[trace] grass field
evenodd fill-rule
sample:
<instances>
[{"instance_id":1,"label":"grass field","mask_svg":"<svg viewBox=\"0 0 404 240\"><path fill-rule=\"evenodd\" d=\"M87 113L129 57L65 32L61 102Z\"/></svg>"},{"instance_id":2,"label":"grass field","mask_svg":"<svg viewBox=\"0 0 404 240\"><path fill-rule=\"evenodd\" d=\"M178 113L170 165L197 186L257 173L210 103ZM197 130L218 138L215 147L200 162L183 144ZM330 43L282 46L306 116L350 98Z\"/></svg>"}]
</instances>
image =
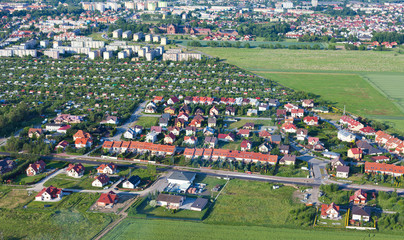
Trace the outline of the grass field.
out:
<instances>
[{"instance_id":1,"label":"grass field","mask_svg":"<svg viewBox=\"0 0 404 240\"><path fill-rule=\"evenodd\" d=\"M268 239L288 239L311 240L316 239L339 240L345 239L380 240L397 240L403 237L399 235L389 235L385 234L354 231L340 231L308 230L281 228L273 228L254 226L244 226L216 225L193 222L162 220L140 219L127 218L104 237L103 240L131 239L156 240L191 239L189 240L212 239L220 240L225 239L241 239L245 240Z\"/></svg>"},{"instance_id":2,"label":"grass field","mask_svg":"<svg viewBox=\"0 0 404 240\"><path fill-rule=\"evenodd\" d=\"M269 120L253 120L241 119L236 122L232 122L229 126L228 124L228 129L240 128L247 123L254 123L256 129L259 129L259 127L264 126L271 126L273 125L273 121Z\"/></svg>"},{"instance_id":3,"label":"grass field","mask_svg":"<svg viewBox=\"0 0 404 240\"><path fill-rule=\"evenodd\" d=\"M263 76L274 80L285 86L295 89L313 93L317 95L322 95L328 93L324 97L342 110L345 104L347 111L362 115L377 115L404 116L402 112L391 102L362 78L355 74L333 74L329 73L325 74L283 73L259 73Z\"/></svg>"},{"instance_id":4,"label":"grass field","mask_svg":"<svg viewBox=\"0 0 404 240\"><path fill-rule=\"evenodd\" d=\"M292 198L292 193L296 190L291 187L282 187L276 190L272 190L272 185L268 183L237 180L232 180L226 187L222 194L218 199L213 208L213 211L205 221L208 223L221 224L225 223L237 225L260 225L264 226L277 225L288 225L289 212L296 206Z\"/></svg>"},{"instance_id":5,"label":"grass field","mask_svg":"<svg viewBox=\"0 0 404 240\"><path fill-rule=\"evenodd\" d=\"M299 71L306 72L313 71L336 72L404 72L404 54L398 54L394 52L358 51L345 51L305 50L271 49L248 49L242 48L238 49L214 48L199 48L198 50L202 51L207 54L224 59L228 62L250 71L275 71L279 70L292 72Z\"/></svg>"},{"instance_id":6,"label":"grass field","mask_svg":"<svg viewBox=\"0 0 404 240\"><path fill-rule=\"evenodd\" d=\"M251 48L256 48L263 44L274 45L280 44L281 46L288 47L292 45L302 46L306 46L308 45L312 47L312 46L317 44L318 45L322 48L323 48L329 45L326 43L320 43L316 42L312 43L308 42L286 41L259 41L265 39L257 39L257 41L245 42L241 43L241 46L245 46L243 45L247 43L249 44ZM202 47L207 47L207 44L212 41L208 41L200 40L196 39L188 40L175 39L175 43L180 45L187 46L189 42L196 41L200 42ZM223 43L228 43L228 41L216 41L214 42ZM232 45L236 44L233 42L231 42Z\"/></svg>"},{"instance_id":7,"label":"grass field","mask_svg":"<svg viewBox=\"0 0 404 240\"><path fill-rule=\"evenodd\" d=\"M313 93L341 108L345 105L348 112L384 122L404 133L404 97L400 94L404 89L403 73L404 69L404 55L391 51L382 52L370 51L328 51L320 50L316 51L275 49L234 49L230 51L220 48L199 48L199 50L262 76L271 79L291 88Z\"/></svg>"},{"instance_id":8,"label":"grass field","mask_svg":"<svg viewBox=\"0 0 404 240\"><path fill-rule=\"evenodd\" d=\"M152 126L158 125L159 118L157 117L140 117L135 123L134 125L138 125L143 127L146 128L150 128Z\"/></svg>"},{"instance_id":9,"label":"grass field","mask_svg":"<svg viewBox=\"0 0 404 240\"><path fill-rule=\"evenodd\" d=\"M17 208L12 209L0 208L0 231L3 239L90 239L99 232L116 217L115 215L94 213L86 212L91 205L97 200L100 194L75 193L63 198L60 202L49 208L43 208L44 202L41 207L34 207L30 203L27 209ZM27 195L18 198L25 201L27 199Z\"/></svg>"}]
</instances>

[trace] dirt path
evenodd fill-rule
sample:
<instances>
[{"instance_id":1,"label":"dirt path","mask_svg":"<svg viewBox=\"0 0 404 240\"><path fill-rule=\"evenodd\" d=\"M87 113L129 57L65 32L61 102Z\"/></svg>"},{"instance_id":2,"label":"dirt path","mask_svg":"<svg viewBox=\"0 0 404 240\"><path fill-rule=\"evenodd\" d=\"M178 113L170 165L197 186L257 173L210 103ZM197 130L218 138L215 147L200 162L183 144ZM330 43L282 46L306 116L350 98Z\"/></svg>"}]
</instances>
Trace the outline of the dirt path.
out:
<instances>
[{"instance_id":1,"label":"dirt path","mask_svg":"<svg viewBox=\"0 0 404 240\"><path fill-rule=\"evenodd\" d=\"M130 201L128 203L118 214L120 217L116 220L112 222L103 230L92 239L97 240L98 240L102 238L104 236L121 222L129 215L126 212L126 210L139 198L137 197L135 198L134 198Z\"/></svg>"}]
</instances>

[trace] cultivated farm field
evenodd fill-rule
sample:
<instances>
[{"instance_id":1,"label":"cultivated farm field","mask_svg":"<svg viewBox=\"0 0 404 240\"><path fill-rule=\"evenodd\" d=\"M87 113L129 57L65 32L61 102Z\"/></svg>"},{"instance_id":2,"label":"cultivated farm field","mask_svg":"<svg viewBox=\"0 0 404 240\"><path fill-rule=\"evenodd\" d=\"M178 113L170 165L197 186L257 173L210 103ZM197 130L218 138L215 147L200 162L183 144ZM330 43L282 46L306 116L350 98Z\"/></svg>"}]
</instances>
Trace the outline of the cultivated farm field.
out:
<instances>
[{"instance_id":1,"label":"cultivated farm field","mask_svg":"<svg viewBox=\"0 0 404 240\"><path fill-rule=\"evenodd\" d=\"M219 240L224 239L249 239L253 240L260 239L290 239L309 240L316 239L339 240L341 239L388 240L402 239L402 236L396 235L389 235L378 233L374 233L346 231L324 231L306 230L286 228L274 228L254 226L232 225L217 225L186 221L170 220L141 219L127 218L105 236L101 239L106 240L115 240L119 239L126 240L132 239L155 240L190 239L190 240L211 239L215 239Z\"/></svg>"}]
</instances>

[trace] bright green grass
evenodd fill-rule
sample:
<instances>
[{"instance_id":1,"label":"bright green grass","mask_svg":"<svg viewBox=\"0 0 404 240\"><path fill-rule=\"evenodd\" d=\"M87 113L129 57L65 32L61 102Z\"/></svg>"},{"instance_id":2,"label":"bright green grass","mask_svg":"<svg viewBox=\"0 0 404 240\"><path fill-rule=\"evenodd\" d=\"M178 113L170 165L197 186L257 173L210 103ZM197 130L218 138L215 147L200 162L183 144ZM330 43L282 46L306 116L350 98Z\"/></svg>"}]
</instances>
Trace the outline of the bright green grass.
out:
<instances>
[{"instance_id":1,"label":"bright green grass","mask_svg":"<svg viewBox=\"0 0 404 240\"><path fill-rule=\"evenodd\" d=\"M253 226L245 226L215 225L193 222L165 220L137 219L127 218L104 237L103 240L115 240L120 239L124 240L129 239L155 240L190 239L188 240L213 239L217 240L226 239L235 239L252 240L261 239L265 240L270 239L276 240L281 239L312 240L317 239L338 240L342 239L385 240L390 240L401 239L403 236L395 235L390 235L378 233L374 233L355 231L340 231L308 230L281 228L273 228Z\"/></svg>"},{"instance_id":2,"label":"bright green grass","mask_svg":"<svg viewBox=\"0 0 404 240\"><path fill-rule=\"evenodd\" d=\"M243 127L246 123L253 123L255 124L255 128L258 129L259 126L271 126L273 125L273 121L269 120L253 120L241 119L236 122L232 122L228 127L230 129L239 128Z\"/></svg>"},{"instance_id":3,"label":"bright green grass","mask_svg":"<svg viewBox=\"0 0 404 240\"><path fill-rule=\"evenodd\" d=\"M158 125L159 118L157 117L140 117L135 123L135 125L137 125L141 126L145 128L150 128L152 126Z\"/></svg>"},{"instance_id":4,"label":"bright green grass","mask_svg":"<svg viewBox=\"0 0 404 240\"><path fill-rule=\"evenodd\" d=\"M393 52L359 51L343 51L307 50L269 49L247 49L243 48L237 49L233 48L229 49L223 48L199 48L199 50L210 55L224 59L228 62L250 71L301 71L305 72L312 71L355 72L404 72L404 55Z\"/></svg>"},{"instance_id":5,"label":"bright green grass","mask_svg":"<svg viewBox=\"0 0 404 240\"><path fill-rule=\"evenodd\" d=\"M283 85L299 90L310 92L321 96L343 110L344 104L346 107L346 111L364 116L378 116L382 117L387 116L394 116L403 117L404 115L400 110L400 109L374 88L365 80L356 74L323 74L277 73L261 73L260 75L267 77L276 81ZM398 127L403 129L404 125Z\"/></svg>"},{"instance_id":6,"label":"bright green grass","mask_svg":"<svg viewBox=\"0 0 404 240\"><path fill-rule=\"evenodd\" d=\"M213 211L205 221L206 223L225 224L223 223L238 225L260 225L265 226L278 225L276 226L287 225L291 210L298 206L292 199L292 193L297 190L291 187L281 187L280 189L272 190L272 185L268 183L237 180L231 180L228 184L218 199L213 208Z\"/></svg>"},{"instance_id":7,"label":"bright green grass","mask_svg":"<svg viewBox=\"0 0 404 240\"><path fill-rule=\"evenodd\" d=\"M74 193L65 197L53 207L47 208L43 208L44 203L42 203L42 208L39 206L35 207L30 204L27 209L18 208L12 209L0 209L0 231L3 239L9 239L91 239L99 232L103 229L112 221L117 217L111 214L103 214L86 212L91 205L97 200L100 194L78 193Z\"/></svg>"}]
</instances>

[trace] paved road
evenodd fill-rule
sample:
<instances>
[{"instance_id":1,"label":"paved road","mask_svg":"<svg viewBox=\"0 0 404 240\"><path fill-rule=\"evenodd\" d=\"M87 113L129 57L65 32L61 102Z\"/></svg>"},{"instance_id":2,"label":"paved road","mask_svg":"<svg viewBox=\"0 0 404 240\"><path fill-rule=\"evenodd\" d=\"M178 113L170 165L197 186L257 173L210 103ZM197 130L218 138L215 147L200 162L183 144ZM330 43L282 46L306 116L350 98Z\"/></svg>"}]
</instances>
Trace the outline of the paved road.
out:
<instances>
[{"instance_id":1,"label":"paved road","mask_svg":"<svg viewBox=\"0 0 404 240\"><path fill-rule=\"evenodd\" d=\"M65 169L61 169L49 175L40 181L33 185L29 188L26 190L39 192L45 187L44 184L45 182L54 177L62 173L65 174L66 172L66 170Z\"/></svg>"},{"instance_id":2,"label":"paved road","mask_svg":"<svg viewBox=\"0 0 404 240\"><path fill-rule=\"evenodd\" d=\"M120 140L122 134L124 133L130 128L134 121L136 121L139 116L141 116L141 112L142 112L146 105L147 101L145 101L141 103L132 114L130 118L126 121L126 123L122 125L117 127L116 135L109 139L111 140L118 141Z\"/></svg>"}]
</instances>

